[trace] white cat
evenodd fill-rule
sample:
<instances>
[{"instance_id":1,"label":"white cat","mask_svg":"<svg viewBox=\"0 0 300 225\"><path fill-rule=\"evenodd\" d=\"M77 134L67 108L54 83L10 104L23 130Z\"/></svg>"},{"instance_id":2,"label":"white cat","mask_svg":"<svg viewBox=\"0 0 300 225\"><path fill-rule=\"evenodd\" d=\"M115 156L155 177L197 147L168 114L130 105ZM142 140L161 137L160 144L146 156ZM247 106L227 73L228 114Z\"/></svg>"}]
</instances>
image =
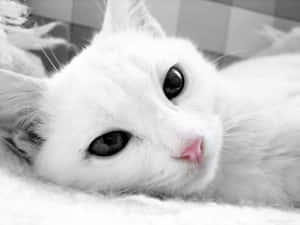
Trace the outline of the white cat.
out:
<instances>
[{"instance_id":1,"label":"white cat","mask_svg":"<svg viewBox=\"0 0 300 225\"><path fill-rule=\"evenodd\" d=\"M212 64L203 58L190 41L166 36L159 24L153 19L141 1L126 0L122 1L109 0L102 30L88 47L69 64L51 79L34 79L2 70L0 78L0 123L3 129L5 139L17 154L25 158L39 176L57 183L92 191L115 192L133 192L185 197L208 198L229 202L252 202L265 204L296 205L300 200L300 100L299 96L300 84L300 55L291 55L263 58L237 64L223 71L217 71Z\"/></svg>"}]
</instances>

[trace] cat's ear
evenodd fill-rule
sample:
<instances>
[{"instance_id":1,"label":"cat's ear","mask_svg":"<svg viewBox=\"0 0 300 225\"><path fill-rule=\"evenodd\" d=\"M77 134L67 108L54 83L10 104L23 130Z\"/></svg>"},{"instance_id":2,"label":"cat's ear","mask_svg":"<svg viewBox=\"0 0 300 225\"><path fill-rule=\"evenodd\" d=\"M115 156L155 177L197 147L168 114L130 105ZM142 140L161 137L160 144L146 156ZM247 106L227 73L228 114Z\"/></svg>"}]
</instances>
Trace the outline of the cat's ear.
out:
<instances>
[{"instance_id":1,"label":"cat's ear","mask_svg":"<svg viewBox=\"0 0 300 225\"><path fill-rule=\"evenodd\" d=\"M46 80L29 77L4 70L0 70L0 132L1 140L8 144L8 147L20 156L29 160L33 158L39 149L43 139L39 134L39 129L44 118L43 114L39 108L40 102L47 86L46 84Z\"/></svg>"},{"instance_id":2,"label":"cat's ear","mask_svg":"<svg viewBox=\"0 0 300 225\"><path fill-rule=\"evenodd\" d=\"M165 36L165 33L160 25L152 16L145 5L144 1L140 0L107 0L106 10L105 12L103 24L101 33L105 34L109 34L129 30L133 30L146 32L151 35L155 37L161 37Z\"/></svg>"}]
</instances>

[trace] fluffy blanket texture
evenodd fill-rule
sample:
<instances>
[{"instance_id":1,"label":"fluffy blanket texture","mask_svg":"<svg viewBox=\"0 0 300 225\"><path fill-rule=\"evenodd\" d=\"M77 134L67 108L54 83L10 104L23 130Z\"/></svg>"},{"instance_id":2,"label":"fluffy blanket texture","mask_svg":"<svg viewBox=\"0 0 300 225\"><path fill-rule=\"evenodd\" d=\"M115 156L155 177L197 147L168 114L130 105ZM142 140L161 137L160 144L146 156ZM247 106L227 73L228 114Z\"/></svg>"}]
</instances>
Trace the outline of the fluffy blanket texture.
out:
<instances>
[{"instance_id":1,"label":"fluffy blanket texture","mask_svg":"<svg viewBox=\"0 0 300 225\"><path fill-rule=\"evenodd\" d=\"M300 225L300 214L296 211L281 209L274 209L263 207L233 206L214 203L186 202L179 200L171 200L163 201L149 197L142 196L112 197L84 193L44 183L29 176L30 172L15 156L6 151L5 146L0 146L0 224L7 225L49 225L70 224L74 225L119 224L129 224L182 225L248 225L252 224L269 225ZM0 67L17 71L25 71L30 75L34 76L44 71L36 58L24 50L56 45L64 42L59 39L45 39L41 37L56 25L52 24L32 29L25 29L6 25L9 23L19 25L23 23L26 7L7 0L0 0L0 45L2 50L0 54ZM275 54L284 50L284 43L290 43L291 37L273 30L271 32L281 46L274 49L270 53ZM293 35L298 36L298 32L294 32ZM22 40L19 38L22 33Z\"/></svg>"},{"instance_id":2,"label":"fluffy blanket texture","mask_svg":"<svg viewBox=\"0 0 300 225\"><path fill-rule=\"evenodd\" d=\"M213 203L193 202L185 202L181 200L169 200L163 201L153 198L139 195L119 197L109 196L104 196L93 193L87 193L63 187L61 187L40 181L31 176L30 169L26 164L0 144L0 178L1 182L0 189L0 224L7 225L61 225L65 224L80 225L95 225L99 224L106 225L122 225L126 224L135 225L233 225L300 225L300 212L289 209L274 209L266 207L261 207L237 206Z\"/></svg>"},{"instance_id":3,"label":"fluffy blanket texture","mask_svg":"<svg viewBox=\"0 0 300 225\"><path fill-rule=\"evenodd\" d=\"M0 193L0 208L1 212L0 217L0 224L11 225L43 225L64 224L81 225L112 224L117 225L121 224L140 225L144 224L167 225L241 225L251 225L255 224L264 225L298 225L300 222L300 215L295 212L282 210L278 210L267 208L224 205L213 203L191 203L180 201L162 201L148 197L141 196L119 197L106 197L82 193L56 187L38 182L28 178L17 177L9 173L2 170L0 173L1 180Z\"/></svg>"}]
</instances>

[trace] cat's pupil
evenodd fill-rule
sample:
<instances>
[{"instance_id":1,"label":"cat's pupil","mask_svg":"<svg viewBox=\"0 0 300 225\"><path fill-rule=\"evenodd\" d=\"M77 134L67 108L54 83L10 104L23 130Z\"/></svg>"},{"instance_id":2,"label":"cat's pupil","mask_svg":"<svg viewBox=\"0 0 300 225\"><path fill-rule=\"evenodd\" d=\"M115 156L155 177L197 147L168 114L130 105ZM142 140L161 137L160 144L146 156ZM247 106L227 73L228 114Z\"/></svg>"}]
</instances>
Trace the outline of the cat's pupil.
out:
<instances>
[{"instance_id":1,"label":"cat's pupil","mask_svg":"<svg viewBox=\"0 0 300 225\"><path fill-rule=\"evenodd\" d=\"M128 132L122 131L114 131L107 133L95 139L90 145L88 149L88 151L90 154L104 157L109 156L115 155L123 149L124 149L131 137L131 136Z\"/></svg>"},{"instance_id":2,"label":"cat's pupil","mask_svg":"<svg viewBox=\"0 0 300 225\"><path fill-rule=\"evenodd\" d=\"M116 133L114 133L107 135L107 134L103 136L103 141L106 145L115 146L121 145L121 144L123 140L122 141L122 136L120 134Z\"/></svg>"},{"instance_id":3,"label":"cat's pupil","mask_svg":"<svg viewBox=\"0 0 300 225\"><path fill-rule=\"evenodd\" d=\"M171 100L172 99L176 97L180 94L184 87L184 77L182 72L178 67L174 66L173 65L168 71L165 78L163 86L163 90L167 98Z\"/></svg>"}]
</instances>

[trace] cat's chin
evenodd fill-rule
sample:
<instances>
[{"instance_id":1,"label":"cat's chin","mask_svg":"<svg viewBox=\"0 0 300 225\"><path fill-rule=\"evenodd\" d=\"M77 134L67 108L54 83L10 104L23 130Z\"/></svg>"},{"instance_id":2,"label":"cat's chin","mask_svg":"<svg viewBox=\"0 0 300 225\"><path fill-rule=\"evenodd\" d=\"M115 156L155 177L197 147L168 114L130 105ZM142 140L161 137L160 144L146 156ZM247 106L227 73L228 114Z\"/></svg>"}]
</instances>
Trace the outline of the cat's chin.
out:
<instances>
[{"instance_id":1,"label":"cat's chin","mask_svg":"<svg viewBox=\"0 0 300 225\"><path fill-rule=\"evenodd\" d=\"M190 182L184 182L176 184L173 185L173 187L163 188L157 190L153 190L149 191L148 190L140 192L154 197L163 198L174 198L172 197L187 199L196 199L205 198L206 196L206 189L214 178L214 174L211 174L211 177L200 178L195 175L195 177L191 177L189 181Z\"/></svg>"},{"instance_id":2,"label":"cat's chin","mask_svg":"<svg viewBox=\"0 0 300 225\"><path fill-rule=\"evenodd\" d=\"M185 197L192 197L194 198L196 196L201 198L202 194L209 185L214 179L216 175L216 167L217 163L214 163L214 165L208 165L208 167L199 172L200 171L195 172L193 176L190 177L189 181L186 182L181 189L177 191L177 194L182 196Z\"/></svg>"},{"instance_id":3,"label":"cat's chin","mask_svg":"<svg viewBox=\"0 0 300 225\"><path fill-rule=\"evenodd\" d=\"M186 162L185 170L174 183L169 183L168 185L155 188L150 191L145 190L144 193L153 196L157 196L161 198L165 198L180 197L186 199L186 198L191 199L200 198L204 197L204 192L211 192L206 190L214 180L216 176L218 161L218 157L212 157L210 158L206 158L206 161L199 165L190 165Z\"/></svg>"}]
</instances>

